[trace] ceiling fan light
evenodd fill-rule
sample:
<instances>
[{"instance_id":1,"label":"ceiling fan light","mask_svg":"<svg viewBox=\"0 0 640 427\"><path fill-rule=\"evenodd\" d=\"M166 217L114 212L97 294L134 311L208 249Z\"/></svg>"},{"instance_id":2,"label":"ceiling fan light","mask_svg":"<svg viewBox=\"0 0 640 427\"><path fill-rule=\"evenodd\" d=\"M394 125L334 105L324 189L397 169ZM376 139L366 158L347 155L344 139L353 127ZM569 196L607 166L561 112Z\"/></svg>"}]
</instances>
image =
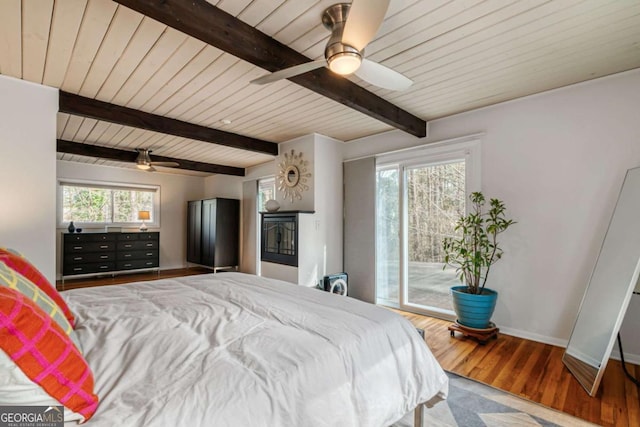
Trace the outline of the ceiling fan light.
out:
<instances>
[{"instance_id":1,"label":"ceiling fan light","mask_svg":"<svg viewBox=\"0 0 640 427\"><path fill-rule=\"evenodd\" d=\"M362 60L361 56L356 53L352 52L343 52L336 54L328 59L328 65L330 70L335 73L341 75L348 75L353 73L360 67Z\"/></svg>"},{"instance_id":2,"label":"ceiling fan light","mask_svg":"<svg viewBox=\"0 0 640 427\"><path fill-rule=\"evenodd\" d=\"M151 168L151 166L147 164L139 163L135 166L140 169L143 170L147 170Z\"/></svg>"}]
</instances>

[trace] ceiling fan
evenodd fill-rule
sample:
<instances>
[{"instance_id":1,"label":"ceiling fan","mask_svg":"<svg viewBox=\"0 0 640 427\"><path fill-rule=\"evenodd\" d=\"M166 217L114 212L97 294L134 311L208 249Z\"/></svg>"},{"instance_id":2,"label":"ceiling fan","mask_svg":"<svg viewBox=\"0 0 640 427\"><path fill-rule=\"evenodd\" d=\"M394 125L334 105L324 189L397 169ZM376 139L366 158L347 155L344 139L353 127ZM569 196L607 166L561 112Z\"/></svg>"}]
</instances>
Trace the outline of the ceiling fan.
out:
<instances>
[{"instance_id":1,"label":"ceiling fan","mask_svg":"<svg viewBox=\"0 0 640 427\"><path fill-rule=\"evenodd\" d=\"M332 33L327 43L323 59L301 64L280 70L251 81L256 84L265 84L288 78L314 70L325 66L335 73L342 75L354 74L365 81L382 88L400 91L409 88L413 82L405 76L387 67L364 58L364 49L374 37L384 19L390 0L353 0L353 3L341 3L331 6L324 11L322 18L323 25Z\"/></svg>"},{"instance_id":2,"label":"ceiling fan","mask_svg":"<svg viewBox=\"0 0 640 427\"><path fill-rule=\"evenodd\" d=\"M150 154L153 150L141 148L137 148L138 155L136 159L136 166L140 169L152 172L156 170L153 166L170 167L178 167L180 163L169 161L171 162L156 162L151 160Z\"/></svg>"}]
</instances>

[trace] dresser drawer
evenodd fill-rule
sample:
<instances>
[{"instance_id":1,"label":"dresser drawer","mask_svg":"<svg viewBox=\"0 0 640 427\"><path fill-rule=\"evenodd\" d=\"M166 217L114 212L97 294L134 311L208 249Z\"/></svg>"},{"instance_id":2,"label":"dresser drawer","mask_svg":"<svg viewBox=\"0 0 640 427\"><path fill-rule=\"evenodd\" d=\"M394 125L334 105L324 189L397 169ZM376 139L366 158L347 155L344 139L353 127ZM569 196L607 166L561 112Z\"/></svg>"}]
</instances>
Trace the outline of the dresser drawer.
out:
<instances>
[{"instance_id":1,"label":"dresser drawer","mask_svg":"<svg viewBox=\"0 0 640 427\"><path fill-rule=\"evenodd\" d=\"M118 251L117 256L117 261L129 260L152 259L158 258L159 254L158 250L147 250L145 251Z\"/></svg>"},{"instance_id":2,"label":"dresser drawer","mask_svg":"<svg viewBox=\"0 0 640 427\"><path fill-rule=\"evenodd\" d=\"M139 240L159 240L159 233L157 232L143 232L139 234Z\"/></svg>"},{"instance_id":3,"label":"dresser drawer","mask_svg":"<svg viewBox=\"0 0 640 427\"><path fill-rule=\"evenodd\" d=\"M116 246L115 241L106 241L102 242L65 242L64 249L65 253L94 252L103 252L116 250L115 249Z\"/></svg>"},{"instance_id":4,"label":"dresser drawer","mask_svg":"<svg viewBox=\"0 0 640 427\"><path fill-rule=\"evenodd\" d=\"M117 239L119 242L122 241L135 241L139 240L140 232L133 232L131 233L118 233L117 235Z\"/></svg>"},{"instance_id":5,"label":"dresser drawer","mask_svg":"<svg viewBox=\"0 0 640 427\"><path fill-rule=\"evenodd\" d=\"M117 247L118 251L130 251L137 250L154 249L158 249L158 240L149 240L147 241L135 241L121 242L117 242Z\"/></svg>"},{"instance_id":6,"label":"dresser drawer","mask_svg":"<svg viewBox=\"0 0 640 427\"><path fill-rule=\"evenodd\" d=\"M104 263L98 263L76 264L65 264L63 270L63 275L71 275L84 274L104 272L110 272L115 270L116 264L115 262L106 262Z\"/></svg>"},{"instance_id":7,"label":"dresser drawer","mask_svg":"<svg viewBox=\"0 0 640 427\"><path fill-rule=\"evenodd\" d=\"M141 269L146 268L154 268L159 266L158 260L157 259L153 260L140 260L122 261L118 261L116 265L117 269L120 270Z\"/></svg>"},{"instance_id":8,"label":"dresser drawer","mask_svg":"<svg viewBox=\"0 0 640 427\"><path fill-rule=\"evenodd\" d=\"M64 234L64 240L65 244L76 243L96 242L107 241L115 241L116 237L115 233L89 233L81 234L75 233L77 234Z\"/></svg>"},{"instance_id":9,"label":"dresser drawer","mask_svg":"<svg viewBox=\"0 0 640 427\"><path fill-rule=\"evenodd\" d=\"M100 262L113 261L116 259L115 252L79 252L75 253L69 254L64 258L64 262L68 264L79 264Z\"/></svg>"}]
</instances>

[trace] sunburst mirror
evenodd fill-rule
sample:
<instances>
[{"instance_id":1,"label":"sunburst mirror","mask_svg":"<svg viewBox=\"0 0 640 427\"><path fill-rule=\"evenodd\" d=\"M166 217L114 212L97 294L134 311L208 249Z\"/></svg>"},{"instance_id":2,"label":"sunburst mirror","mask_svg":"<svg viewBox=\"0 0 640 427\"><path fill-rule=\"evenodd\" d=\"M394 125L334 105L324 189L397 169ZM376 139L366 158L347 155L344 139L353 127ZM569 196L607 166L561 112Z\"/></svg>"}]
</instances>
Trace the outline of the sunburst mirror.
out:
<instances>
[{"instance_id":1,"label":"sunburst mirror","mask_svg":"<svg viewBox=\"0 0 640 427\"><path fill-rule=\"evenodd\" d=\"M293 203L294 199L302 200L302 192L309 190L308 180L312 176L308 169L309 161L303 159L303 153L299 152L297 155L293 149L289 152L284 153L284 160L279 163L279 169L277 178L278 182L278 190L284 193L284 199Z\"/></svg>"}]
</instances>

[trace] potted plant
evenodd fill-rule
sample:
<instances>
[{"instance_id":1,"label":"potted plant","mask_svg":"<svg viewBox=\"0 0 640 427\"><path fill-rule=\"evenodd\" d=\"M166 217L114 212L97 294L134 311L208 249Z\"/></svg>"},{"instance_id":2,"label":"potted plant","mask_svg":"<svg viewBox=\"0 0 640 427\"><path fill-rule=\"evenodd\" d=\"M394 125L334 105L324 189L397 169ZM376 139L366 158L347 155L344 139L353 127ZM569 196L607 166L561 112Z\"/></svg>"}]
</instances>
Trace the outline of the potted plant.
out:
<instances>
[{"instance_id":1,"label":"potted plant","mask_svg":"<svg viewBox=\"0 0 640 427\"><path fill-rule=\"evenodd\" d=\"M449 265L456 268L456 275L464 285L452 287L454 309L458 317L458 323L471 328L484 329L489 327L497 299L497 292L485 287L487 279L491 266L502 257L503 251L498 245L497 236L516 223L512 220L505 218L505 206L503 202L497 199L489 199L489 209L485 211L486 200L482 192L475 192L470 195L471 206L470 213L459 218L455 227L455 231L460 233L460 237L446 237L443 242L445 257L445 266Z\"/></svg>"}]
</instances>

